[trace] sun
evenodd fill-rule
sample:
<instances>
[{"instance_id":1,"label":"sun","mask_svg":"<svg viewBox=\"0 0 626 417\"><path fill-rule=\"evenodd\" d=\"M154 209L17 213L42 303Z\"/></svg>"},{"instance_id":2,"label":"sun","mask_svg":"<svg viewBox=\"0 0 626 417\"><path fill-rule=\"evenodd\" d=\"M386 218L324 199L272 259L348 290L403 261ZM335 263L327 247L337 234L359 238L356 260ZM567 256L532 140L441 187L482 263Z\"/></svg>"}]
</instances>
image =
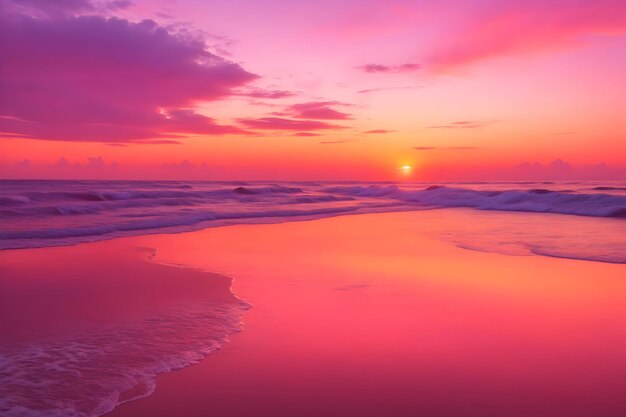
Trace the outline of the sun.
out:
<instances>
[{"instance_id":1,"label":"sun","mask_svg":"<svg viewBox=\"0 0 626 417\"><path fill-rule=\"evenodd\" d=\"M411 173L412 169L412 166L408 165L404 165L400 167L399 166L398 170L405 174L407 174Z\"/></svg>"}]
</instances>

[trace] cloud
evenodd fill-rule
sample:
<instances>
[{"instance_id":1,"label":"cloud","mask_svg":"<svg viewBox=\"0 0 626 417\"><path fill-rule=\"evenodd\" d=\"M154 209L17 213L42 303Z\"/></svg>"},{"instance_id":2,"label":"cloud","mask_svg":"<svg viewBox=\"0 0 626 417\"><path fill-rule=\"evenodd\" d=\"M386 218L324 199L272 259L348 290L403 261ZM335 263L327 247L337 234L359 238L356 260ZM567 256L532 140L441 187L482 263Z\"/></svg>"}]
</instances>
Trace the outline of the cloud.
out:
<instances>
[{"instance_id":1,"label":"cloud","mask_svg":"<svg viewBox=\"0 0 626 417\"><path fill-rule=\"evenodd\" d=\"M290 136L308 137L320 136L321 135L317 133L307 132L298 132L293 134Z\"/></svg>"},{"instance_id":2,"label":"cloud","mask_svg":"<svg viewBox=\"0 0 626 417\"><path fill-rule=\"evenodd\" d=\"M413 150L420 151L424 151L445 150L472 150L481 149L480 147L468 146L463 146L443 147L421 146L417 146L419 147L413 147Z\"/></svg>"},{"instance_id":3,"label":"cloud","mask_svg":"<svg viewBox=\"0 0 626 417\"><path fill-rule=\"evenodd\" d=\"M60 157L58 161L54 164L54 167L64 169L69 167L70 165L68 161L65 157Z\"/></svg>"},{"instance_id":4,"label":"cloud","mask_svg":"<svg viewBox=\"0 0 626 417\"><path fill-rule=\"evenodd\" d=\"M90 168L101 168L105 167L105 164L103 158L99 156L100 157L88 157L87 163L87 167Z\"/></svg>"},{"instance_id":5,"label":"cloud","mask_svg":"<svg viewBox=\"0 0 626 417\"><path fill-rule=\"evenodd\" d=\"M251 89L251 90L237 92L236 95L244 96L261 99L277 99L291 97L296 96L298 93L290 91L280 90Z\"/></svg>"},{"instance_id":6,"label":"cloud","mask_svg":"<svg viewBox=\"0 0 626 417\"><path fill-rule=\"evenodd\" d=\"M304 131L314 130L337 129L346 128L343 126L337 125L315 120L296 120L274 117L263 117L265 118L251 119L238 119L238 122L248 128L266 130L281 130Z\"/></svg>"},{"instance_id":7,"label":"cloud","mask_svg":"<svg viewBox=\"0 0 626 417\"><path fill-rule=\"evenodd\" d=\"M353 140L346 139L344 140L338 140L324 141L320 141L319 144L328 145L335 144L339 144L343 143L352 142Z\"/></svg>"},{"instance_id":8,"label":"cloud","mask_svg":"<svg viewBox=\"0 0 626 417\"><path fill-rule=\"evenodd\" d=\"M370 134L385 134L394 132L393 130L381 129L377 129L373 130L366 131L363 133Z\"/></svg>"},{"instance_id":9,"label":"cloud","mask_svg":"<svg viewBox=\"0 0 626 417\"><path fill-rule=\"evenodd\" d=\"M65 16L73 13L82 12L94 12L96 9L95 2L88 0L56 0L52 1L48 0L0 0L0 7L9 12L27 14L31 16L48 17L56 17Z\"/></svg>"},{"instance_id":10,"label":"cloud","mask_svg":"<svg viewBox=\"0 0 626 417\"><path fill-rule=\"evenodd\" d=\"M0 0L0 9L10 13L18 13L40 18L57 18L71 16L81 13L107 13L127 9L132 5L132 1L128 0Z\"/></svg>"},{"instance_id":11,"label":"cloud","mask_svg":"<svg viewBox=\"0 0 626 417\"><path fill-rule=\"evenodd\" d=\"M436 71L445 72L471 65L481 61L501 56L514 55L531 55L578 47L588 41L590 35L623 35L626 31L626 3L622 0L555 0L549 1L529 0L522 2L504 1L479 13L457 31L452 32L447 40L439 41L443 46L432 53L428 59L429 66Z\"/></svg>"},{"instance_id":12,"label":"cloud","mask_svg":"<svg viewBox=\"0 0 626 417\"><path fill-rule=\"evenodd\" d=\"M158 140L151 140L137 141L133 143L140 144L159 144L157 145L169 144L176 145L181 144L181 142L173 140L160 140L156 139Z\"/></svg>"},{"instance_id":13,"label":"cloud","mask_svg":"<svg viewBox=\"0 0 626 417\"><path fill-rule=\"evenodd\" d=\"M164 139L155 139L153 140L138 140L131 142L134 146L135 144L142 145L176 145L183 144L179 141ZM129 143L107 143L107 145L112 146L129 146Z\"/></svg>"},{"instance_id":14,"label":"cloud","mask_svg":"<svg viewBox=\"0 0 626 417\"><path fill-rule=\"evenodd\" d=\"M83 141L123 142L145 139L181 137L190 134L246 134L236 126L226 126L196 112L193 108L200 102L219 100L234 95L233 90L257 78L237 64L206 51L205 41L169 31L149 19L135 24L123 19L97 16L73 16L41 18L16 12L0 14L0 48L2 52L2 65L0 69L0 132L40 139ZM81 10L78 6L91 3L63 0L69 10ZM28 0L29 5L56 3Z\"/></svg>"},{"instance_id":15,"label":"cloud","mask_svg":"<svg viewBox=\"0 0 626 417\"><path fill-rule=\"evenodd\" d=\"M458 121L447 124L441 125L437 125L429 126L430 129L473 129L482 127L488 124L488 122L472 121Z\"/></svg>"},{"instance_id":16,"label":"cloud","mask_svg":"<svg viewBox=\"0 0 626 417\"><path fill-rule=\"evenodd\" d=\"M348 113L341 112L334 109L330 106L347 106L347 104L335 101L322 101L320 102L310 102L291 105L285 109L285 113L297 118L312 119L339 120L348 120L352 118Z\"/></svg>"},{"instance_id":17,"label":"cloud","mask_svg":"<svg viewBox=\"0 0 626 417\"><path fill-rule=\"evenodd\" d=\"M361 70L367 73L403 73L412 72L416 71L421 68L421 65L414 63L406 63L404 64L391 66L378 64L368 64L358 67Z\"/></svg>"},{"instance_id":18,"label":"cloud","mask_svg":"<svg viewBox=\"0 0 626 417\"><path fill-rule=\"evenodd\" d=\"M571 170L572 166L567 162L559 158L553 161L548 165L548 169L553 170Z\"/></svg>"},{"instance_id":19,"label":"cloud","mask_svg":"<svg viewBox=\"0 0 626 417\"><path fill-rule=\"evenodd\" d=\"M506 169L506 173L511 177L516 178L534 178L542 180L551 179L579 179L583 178L592 179L619 179L623 178L626 171L626 166L618 166L610 167L603 163L598 163L594 165L582 166L573 166L568 162L560 158L545 164L538 162L524 162Z\"/></svg>"}]
</instances>

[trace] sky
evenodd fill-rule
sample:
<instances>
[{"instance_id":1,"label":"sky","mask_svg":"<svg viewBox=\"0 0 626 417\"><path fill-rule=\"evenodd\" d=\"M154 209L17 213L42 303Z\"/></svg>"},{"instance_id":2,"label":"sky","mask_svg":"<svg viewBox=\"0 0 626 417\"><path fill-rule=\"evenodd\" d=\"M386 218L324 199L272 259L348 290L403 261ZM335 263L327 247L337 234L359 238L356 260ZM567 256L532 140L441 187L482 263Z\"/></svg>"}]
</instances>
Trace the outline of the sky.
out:
<instances>
[{"instance_id":1,"label":"sky","mask_svg":"<svg viewBox=\"0 0 626 417\"><path fill-rule=\"evenodd\" d=\"M622 0L349 0L343 1L247 0L0 0L0 178L30 178L368 180L493 180L626 179L626 3Z\"/></svg>"}]
</instances>

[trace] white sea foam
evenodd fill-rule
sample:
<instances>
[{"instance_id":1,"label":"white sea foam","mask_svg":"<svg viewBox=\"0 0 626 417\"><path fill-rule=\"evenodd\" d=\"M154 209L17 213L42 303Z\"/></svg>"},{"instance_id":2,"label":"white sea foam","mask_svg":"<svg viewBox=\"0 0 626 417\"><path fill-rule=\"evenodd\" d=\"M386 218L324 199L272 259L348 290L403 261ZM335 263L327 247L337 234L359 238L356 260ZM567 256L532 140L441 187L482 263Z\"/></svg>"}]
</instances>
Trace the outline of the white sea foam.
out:
<instances>
[{"instance_id":1,"label":"white sea foam","mask_svg":"<svg viewBox=\"0 0 626 417\"><path fill-rule=\"evenodd\" d=\"M96 327L66 329L65 332L31 342L0 344L0 414L4 417L91 417L103 415L121 403L149 395L154 391L156 375L185 367L198 362L226 342L229 334L240 330L241 314L247 306L244 302L219 302L209 300L177 306L156 316L136 317L125 322L105 326L91 323Z\"/></svg>"}]
</instances>

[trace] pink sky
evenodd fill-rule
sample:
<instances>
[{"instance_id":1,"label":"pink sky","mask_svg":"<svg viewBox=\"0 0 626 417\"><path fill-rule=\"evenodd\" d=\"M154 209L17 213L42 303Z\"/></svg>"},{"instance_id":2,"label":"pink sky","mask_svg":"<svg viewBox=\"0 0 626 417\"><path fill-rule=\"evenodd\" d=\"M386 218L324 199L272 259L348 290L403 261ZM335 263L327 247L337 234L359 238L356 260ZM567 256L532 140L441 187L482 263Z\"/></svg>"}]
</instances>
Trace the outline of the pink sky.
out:
<instances>
[{"instance_id":1,"label":"pink sky","mask_svg":"<svg viewBox=\"0 0 626 417\"><path fill-rule=\"evenodd\" d=\"M622 0L543 0L335 1L108 0L0 0L0 177L11 178L370 179L459 179L626 178L626 3ZM397 169L405 164L413 167L409 177Z\"/></svg>"}]
</instances>

